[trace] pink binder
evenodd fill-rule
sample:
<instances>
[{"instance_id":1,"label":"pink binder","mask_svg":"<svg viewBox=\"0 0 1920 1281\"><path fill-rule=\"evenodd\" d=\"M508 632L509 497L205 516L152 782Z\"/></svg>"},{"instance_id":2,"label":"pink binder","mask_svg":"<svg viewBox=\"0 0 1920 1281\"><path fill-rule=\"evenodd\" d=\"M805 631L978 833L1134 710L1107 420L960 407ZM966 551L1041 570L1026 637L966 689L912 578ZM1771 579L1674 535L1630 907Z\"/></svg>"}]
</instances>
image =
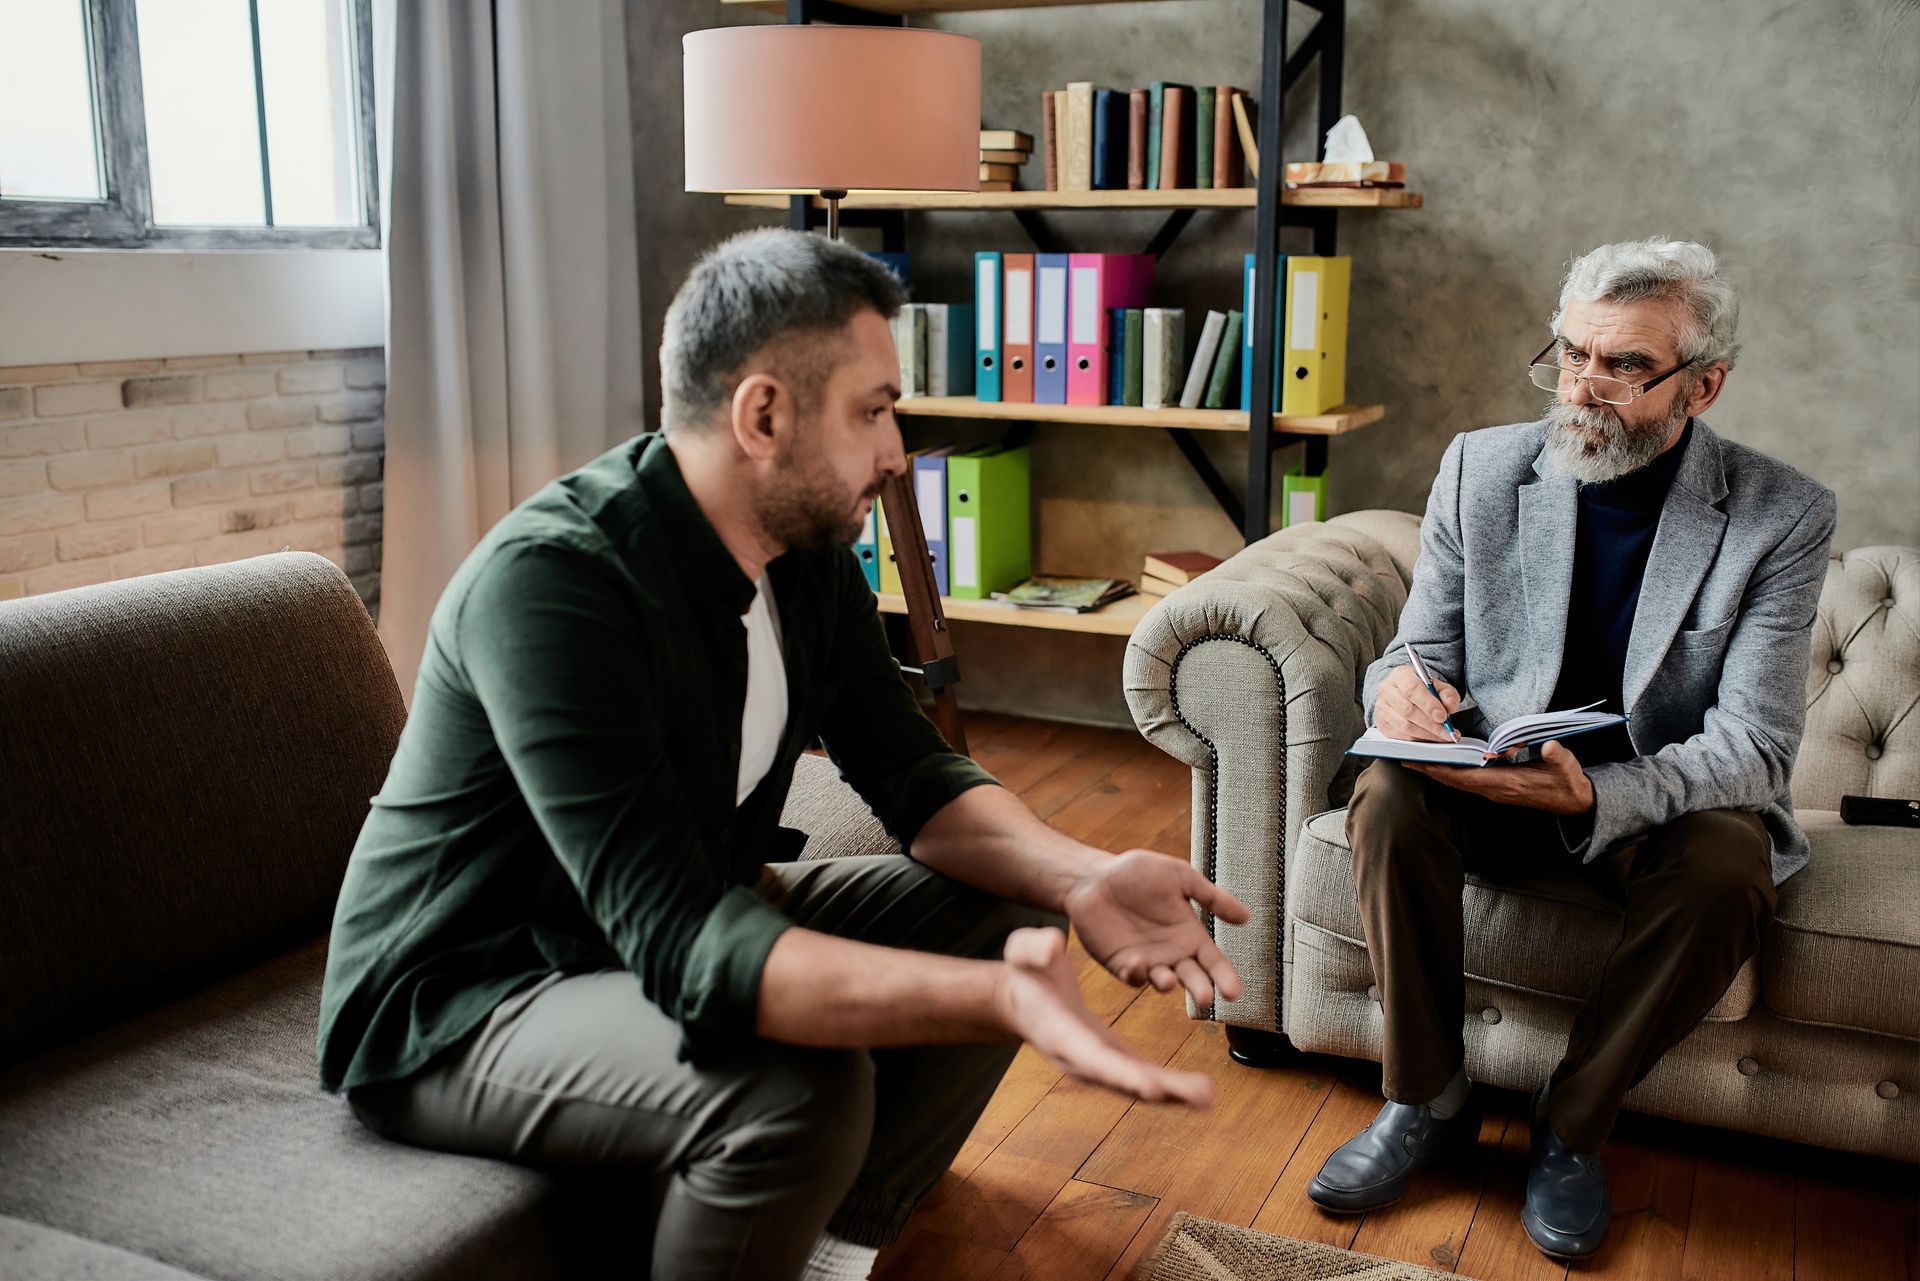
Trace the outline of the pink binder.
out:
<instances>
[{"instance_id":1,"label":"pink binder","mask_svg":"<svg viewBox=\"0 0 1920 1281\"><path fill-rule=\"evenodd\" d=\"M1156 259L1151 254L1071 254L1069 258L1068 351L1067 404L1105 405L1109 384L1108 348L1110 308L1145 308L1150 302Z\"/></svg>"}]
</instances>

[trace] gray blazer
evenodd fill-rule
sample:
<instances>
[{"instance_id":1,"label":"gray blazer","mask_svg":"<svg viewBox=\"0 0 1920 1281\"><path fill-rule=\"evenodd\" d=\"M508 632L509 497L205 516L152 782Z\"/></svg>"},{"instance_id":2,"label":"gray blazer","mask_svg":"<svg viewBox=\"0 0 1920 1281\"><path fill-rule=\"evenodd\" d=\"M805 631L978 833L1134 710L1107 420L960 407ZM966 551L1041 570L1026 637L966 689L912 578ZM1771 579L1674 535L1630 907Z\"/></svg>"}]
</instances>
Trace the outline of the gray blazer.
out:
<instances>
[{"instance_id":1,"label":"gray blazer","mask_svg":"<svg viewBox=\"0 0 1920 1281\"><path fill-rule=\"evenodd\" d=\"M1832 492L1785 464L1719 437L1697 419L1656 528L1632 627L1622 686L1636 759L1589 768L1596 799L1590 822L1561 822L1568 849L1586 860L1685 813L1720 808L1757 811L1769 830L1776 885L1807 864L1808 841L1793 819L1789 783L1803 728L1811 629L1826 570L1836 508ZM1411 642L1432 671L1475 700L1485 727L1545 709L1559 679L1571 589L1577 513L1575 480L1556 471L1543 454L1547 425L1536 421L1458 435L1449 445L1429 496L1410 595L1391 646L1367 671L1362 700L1369 721L1380 684Z\"/></svg>"}]
</instances>

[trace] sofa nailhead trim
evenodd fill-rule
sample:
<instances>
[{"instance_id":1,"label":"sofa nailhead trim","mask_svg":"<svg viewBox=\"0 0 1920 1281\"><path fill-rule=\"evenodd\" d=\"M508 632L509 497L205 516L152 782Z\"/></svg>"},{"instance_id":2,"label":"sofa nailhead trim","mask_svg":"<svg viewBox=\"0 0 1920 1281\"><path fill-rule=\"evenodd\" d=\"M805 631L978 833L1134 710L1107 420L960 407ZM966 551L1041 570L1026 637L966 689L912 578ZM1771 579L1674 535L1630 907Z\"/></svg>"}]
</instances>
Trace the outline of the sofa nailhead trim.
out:
<instances>
[{"instance_id":1,"label":"sofa nailhead trim","mask_svg":"<svg viewBox=\"0 0 1920 1281\"><path fill-rule=\"evenodd\" d=\"M1742 1075L1750 1077L1757 1075L1761 1067L1753 1057L1742 1057L1737 1064L1737 1069Z\"/></svg>"},{"instance_id":2,"label":"sofa nailhead trim","mask_svg":"<svg viewBox=\"0 0 1920 1281\"><path fill-rule=\"evenodd\" d=\"M1278 769L1279 795L1286 795L1287 705L1283 675L1277 661L1265 647L1245 637L1215 632L1183 643L1170 666L1167 692L1178 722L1209 750L1211 778L1207 822L1206 875L1209 881L1216 881L1218 849L1217 823L1219 788L1217 747L1186 718L1179 704L1179 669L1187 654L1200 645L1213 641L1229 641L1247 646L1265 658L1274 675L1277 689L1281 750ZM1274 992L1273 1027L1284 1030L1284 990L1278 979L1282 975L1285 929L1283 873L1275 887ZM1285 868L1285 813L1279 823L1281 847L1276 852L1276 867ZM1203 921L1210 937L1217 939L1216 920L1211 912L1202 910ZM1214 1006L1208 1006L1207 1017L1215 1020Z\"/></svg>"},{"instance_id":3,"label":"sofa nailhead trim","mask_svg":"<svg viewBox=\"0 0 1920 1281\"><path fill-rule=\"evenodd\" d=\"M1899 1087L1891 1080L1878 1082L1874 1090L1879 1098L1890 1101L1896 1099L1900 1093Z\"/></svg>"},{"instance_id":4,"label":"sofa nailhead trim","mask_svg":"<svg viewBox=\"0 0 1920 1281\"><path fill-rule=\"evenodd\" d=\"M1378 986L1374 985L1367 988L1367 995L1370 1001L1377 1004L1380 1002L1380 992Z\"/></svg>"}]
</instances>

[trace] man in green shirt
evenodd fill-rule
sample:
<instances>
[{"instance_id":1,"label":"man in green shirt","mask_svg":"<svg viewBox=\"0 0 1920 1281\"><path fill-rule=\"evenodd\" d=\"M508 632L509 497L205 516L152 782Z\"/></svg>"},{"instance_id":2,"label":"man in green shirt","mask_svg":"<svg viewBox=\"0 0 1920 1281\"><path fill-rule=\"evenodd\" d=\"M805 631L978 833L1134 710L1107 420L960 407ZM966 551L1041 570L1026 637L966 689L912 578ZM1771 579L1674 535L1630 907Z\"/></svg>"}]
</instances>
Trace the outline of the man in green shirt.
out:
<instances>
[{"instance_id":1,"label":"man in green shirt","mask_svg":"<svg viewBox=\"0 0 1920 1281\"><path fill-rule=\"evenodd\" d=\"M1141 850L1113 856L1056 833L933 730L889 654L872 593L849 549L884 482L907 467L893 405L901 393L889 323L903 297L889 271L858 251L811 235L771 230L733 238L699 261L668 313L661 355L666 433L634 439L543 489L494 527L454 577L433 615L407 728L353 855L337 909L318 1032L321 1076L377 1132L411 1143L545 1164L605 1163L656 1171L668 1184L651 1247L656 1277L862 1277L957 1151L1022 1040L1074 1075L1140 1098L1209 1102L1210 1081L1140 1060L1082 1003L1058 925L1070 919L1091 954L1126 982L1236 997L1241 983L1191 906L1243 923L1248 910L1181 861ZM910 855L792 862L802 838L777 826L798 756L814 736Z\"/></svg>"}]
</instances>

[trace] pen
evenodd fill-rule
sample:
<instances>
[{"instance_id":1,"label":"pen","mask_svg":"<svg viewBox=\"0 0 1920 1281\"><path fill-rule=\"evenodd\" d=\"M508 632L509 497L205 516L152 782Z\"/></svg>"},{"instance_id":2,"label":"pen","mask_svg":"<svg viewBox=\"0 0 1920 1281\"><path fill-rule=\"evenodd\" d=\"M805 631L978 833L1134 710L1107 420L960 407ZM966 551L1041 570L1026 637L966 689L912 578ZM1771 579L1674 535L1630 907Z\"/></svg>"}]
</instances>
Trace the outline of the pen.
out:
<instances>
[{"instance_id":1,"label":"pen","mask_svg":"<svg viewBox=\"0 0 1920 1281\"><path fill-rule=\"evenodd\" d=\"M1423 682L1436 701L1441 703L1444 712L1444 705L1432 680L1418 655L1411 647L1410 643L1403 642L1403 647L1416 674ZM1443 716L1443 725L1455 742L1460 742L1460 735L1453 725L1449 716Z\"/></svg>"}]
</instances>

